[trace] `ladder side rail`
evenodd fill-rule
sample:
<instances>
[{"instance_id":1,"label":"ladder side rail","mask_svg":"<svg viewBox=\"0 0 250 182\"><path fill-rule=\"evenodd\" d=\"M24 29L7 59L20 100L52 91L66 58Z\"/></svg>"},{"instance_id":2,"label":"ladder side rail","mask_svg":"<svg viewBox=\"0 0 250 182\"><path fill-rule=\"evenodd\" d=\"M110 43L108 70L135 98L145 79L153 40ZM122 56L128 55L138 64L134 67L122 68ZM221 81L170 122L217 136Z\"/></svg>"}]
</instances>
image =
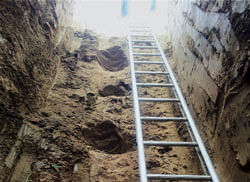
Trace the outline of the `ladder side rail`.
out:
<instances>
[{"instance_id":1,"label":"ladder side rail","mask_svg":"<svg viewBox=\"0 0 250 182\"><path fill-rule=\"evenodd\" d=\"M153 36L160 52L162 56L162 58L166 66L169 73L171 80L172 78L173 83L175 86L176 92L179 98L186 116L188 120L188 122L194 136L195 137L199 147L201 153L206 165L209 172L211 176L213 182L220 182L213 165L207 152L204 144L201 138L197 128L189 110L185 100L183 96L180 88L177 81L171 68L157 39L155 35L153 33Z\"/></svg>"},{"instance_id":2,"label":"ladder side rail","mask_svg":"<svg viewBox=\"0 0 250 182\"><path fill-rule=\"evenodd\" d=\"M202 166L203 172L207 175L208 175L208 171L200 152L199 147L195 147L196 152L198 156L200 162ZM197 142L193 134L189 125L187 121L185 123L186 127L187 125L188 132L190 136L192 141ZM182 114L183 117L186 117L186 115L181 105L181 103L178 103L178 105ZM173 92L176 98L177 96L178 98L175 88L171 88L173 89ZM171 78L170 79L169 75L167 75L168 78L171 82L173 85Z\"/></svg>"},{"instance_id":3,"label":"ladder side rail","mask_svg":"<svg viewBox=\"0 0 250 182\"><path fill-rule=\"evenodd\" d=\"M203 171L207 176L208 174L207 168L206 166L200 152L199 147L195 147L195 149L197 153L199 160L202 166ZM192 141L195 142L197 142L191 130L190 126L189 126L187 121L185 121L185 125L186 125L190 136ZM184 111L182 105L181 107L181 103L177 102L179 103L177 103L179 107L183 117L186 117L186 115ZM178 98L175 88L174 87L172 88L175 98ZM169 74L167 74L167 77L171 84L173 84L172 80L171 79ZM167 68L164 64L164 69L167 73L168 72ZM158 47L159 46L156 46L158 50L159 50ZM155 37L154 38L155 40Z\"/></svg>"},{"instance_id":4,"label":"ladder side rail","mask_svg":"<svg viewBox=\"0 0 250 182\"><path fill-rule=\"evenodd\" d=\"M147 182L147 175L146 162L144 148L143 139L143 135L141 123L140 113L138 95L136 83L136 80L134 63L134 59L133 55L132 46L131 36L129 34L128 36L129 49L130 61L130 68L132 84L133 99L135 119L136 131L136 136L138 151L138 160L140 177L140 181L143 182Z\"/></svg>"},{"instance_id":5,"label":"ladder side rail","mask_svg":"<svg viewBox=\"0 0 250 182\"><path fill-rule=\"evenodd\" d=\"M205 175L208 175L208 171L205 163L204 162L203 157L202 157L200 152L199 147L196 146L195 149L197 154L202 167L203 171ZM187 129L192 141L195 142L197 142L195 138L187 121L184 122L187 127ZM179 103L177 103L180 109L181 113L183 117L186 117L186 115L184 111L182 105L181 107L181 103L177 102ZM175 89L175 87L172 88L175 98L178 98L179 99ZM173 85L173 82L171 78L168 73L167 77L171 85L172 83ZM168 71L166 66L164 66L164 70L167 71Z\"/></svg>"}]
</instances>

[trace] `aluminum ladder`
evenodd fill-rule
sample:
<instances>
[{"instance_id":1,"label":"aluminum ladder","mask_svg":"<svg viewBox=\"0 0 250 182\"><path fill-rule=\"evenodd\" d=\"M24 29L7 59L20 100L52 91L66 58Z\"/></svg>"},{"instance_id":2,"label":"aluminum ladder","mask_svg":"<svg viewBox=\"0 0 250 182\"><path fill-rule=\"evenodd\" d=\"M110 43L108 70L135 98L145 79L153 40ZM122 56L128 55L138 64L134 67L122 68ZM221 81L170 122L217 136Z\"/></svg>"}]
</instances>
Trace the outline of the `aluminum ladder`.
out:
<instances>
[{"instance_id":1,"label":"aluminum ladder","mask_svg":"<svg viewBox=\"0 0 250 182\"><path fill-rule=\"evenodd\" d=\"M163 179L168 180L176 180L207 181L218 182L220 181L218 177L211 161L192 117L173 72L165 56L155 35L154 35L149 27L135 26L130 26L128 37L129 52L130 58L130 63L132 86L133 98L134 112L136 131L136 136L138 152L138 161L140 178L140 182L146 182L149 180L159 180ZM180 175L158 174L148 174L147 172L144 146L177 146L194 147L201 163L203 169L204 175ZM143 123L150 120L155 121L169 122L167 121L185 122L189 132L192 142L177 142L173 141L169 142L163 141L145 141L143 138L143 134L142 127ZM177 102L180 108L183 117L153 117L141 116L140 111L140 102ZM176 98L144 98L138 96L138 87L168 87L172 89ZM166 75L170 83L165 84L159 83L137 83L136 80L137 75L143 75L141 74L162 75ZM163 65L164 71L160 72L152 71L145 71L135 70L137 64L158 64ZM161 61L151 61L135 60L135 56L159 56ZM151 49L155 49L159 53L152 53L135 52L135 48L140 50ZM147 45L138 45L138 43L147 43Z\"/></svg>"}]
</instances>

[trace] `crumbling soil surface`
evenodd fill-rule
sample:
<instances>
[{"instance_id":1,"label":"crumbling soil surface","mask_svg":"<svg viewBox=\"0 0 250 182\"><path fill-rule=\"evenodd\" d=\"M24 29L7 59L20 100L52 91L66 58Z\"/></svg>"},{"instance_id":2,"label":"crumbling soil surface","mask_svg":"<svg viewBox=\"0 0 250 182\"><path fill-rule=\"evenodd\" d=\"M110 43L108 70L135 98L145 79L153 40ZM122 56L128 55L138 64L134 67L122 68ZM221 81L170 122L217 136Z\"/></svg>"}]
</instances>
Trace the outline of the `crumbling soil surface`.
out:
<instances>
[{"instance_id":1,"label":"crumbling soil surface","mask_svg":"<svg viewBox=\"0 0 250 182\"><path fill-rule=\"evenodd\" d=\"M89 40L94 40L96 47L82 49L82 47L71 54L61 50L62 57L54 85L50 92L46 106L33 113L27 113L23 118L23 124L20 136L22 143L21 152L7 181L23 181L28 179L33 182L38 181L109 182L132 182L139 181L137 159L136 136L134 121L130 80L130 73L125 44L125 39L114 39L104 40L96 35L92 35L88 32L80 34L79 38L86 40L86 34ZM200 174L201 170L194 151L184 147L146 147L147 168L150 173L173 174ZM152 121L144 124L144 140L185 141L190 141L185 125L172 122L165 123ZM140 109L143 116L181 116L177 106L173 106L168 103L144 103ZM174 95L165 88L142 88L138 93L143 97L168 97ZM164 83L169 80L164 77L151 76L138 78L138 82L153 82ZM105 50L107 54L106 61L100 63L98 56L92 56L103 52L98 50ZM156 70L163 69L151 66L137 66L138 70ZM108 64L117 60L120 64ZM120 53L113 54L114 49ZM86 53L83 58L82 50ZM113 55L110 61L109 55ZM142 60L148 60L144 56Z\"/></svg>"},{"instance_id":2,"label":"crumbling soil surface","mask_svg":"<svg viewBox=\"0 0 250 182\"><path fill-rule=\"evenodd\" d=\"M128 65L127 57L126 56L119 46L114 46L106 50L100 51L98 55L98 60L99 64L103 66L106 70L113 71L118 71L124 69L124 67L127 67Z\"/></svg>"}]
</instances>

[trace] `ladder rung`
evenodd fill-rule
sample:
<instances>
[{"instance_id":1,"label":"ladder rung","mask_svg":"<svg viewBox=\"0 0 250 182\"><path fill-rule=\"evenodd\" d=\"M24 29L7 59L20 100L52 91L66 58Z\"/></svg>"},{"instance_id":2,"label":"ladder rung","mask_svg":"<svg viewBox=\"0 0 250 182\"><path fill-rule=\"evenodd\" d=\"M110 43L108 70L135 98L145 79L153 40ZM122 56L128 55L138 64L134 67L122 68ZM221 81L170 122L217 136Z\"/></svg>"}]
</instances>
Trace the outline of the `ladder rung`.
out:
<instances>
[{"instance_id":1,"label":"ladder rung","mask_svg":"<svg viewBox=\"0 0 250 182\"><path fill-rule=\"evenodd\" d=\"M197 142L181 142L175 141L177 142L167 141L143 141L143 144L147 146L198 146Z\"/></svg>"},{"instance_id":2,"label":"ladder rung","mask_svg":"<svg viewBox=\"0 0 250 182\"><path fill-rule=\"evenodd\" d=\"M179 102L179 99L173 98L138 98L139 101L150 102Z\"/></svg>"},{"instance_id":3,"label":"ladder rung","mask_svg":"<svg viewBox=\"0 0 250 182\"><path fill-rule=\"evenodd\" d=\"M132 48L136 48L147 49L158 49L158 47L156 46L132 46Z\"/></svg>"},{"instance_id":4,"label":"ladder rung","mask_svg":"<svg viewBox=\"0 0 250 182\"><path fill-rule=\"evenodd\" d=\"M150 179L159 179L174 180L193 180L191 181L196 180L205 180L203 181L211 180L211 176L205 175L173 175L157 174L147 174L147 177Z\"/></svg>"},{"instance_id":5,"label":"ladder rung","mask_svg":"<svg viewBox=\"0 0 250 182\"><path fill-rule=\"evenodd\" d=\"M134 56L161 56L161 54L157 53L133 53Z\"/></svg>"},{"instance_id":6,"label":"ladder rung","mask_svg":"<svg viewBox=\"0 0 250 182\"><path fill-rule=\"evenodd\" d=\"M187 121L187 118L181 117L141 117L141 120L146 121Z\"/></svg>"},{"instance_id":7,"label":"ladder rung","mask_svg":"<svg viewBox=\"0 0 250 182\"><path fill-rule=\"evenodd\" d=\"M155 40L130 40L133 42L143 43L148 42L155 42Z\"/></svg>"},{"instance_id":8,"label":"ladder rung","mask_svg":"<svg viewBox=\"0 0 250 182\"><path fill-rule=\"evenodd\" d=\"M135 64L164 64L164 62L162 61L157 61L159 62L155 61L134 61Z\"/></svg>"},{"instance_id":9,"label":"ladder rung","mask_svg":"<svg viewBox=\"0 0 250 182\"><path fill-rule=\"evenodd\" d=\"M160 74L167 75L170 73L166 72L162 72L148 71L135 71L136 74L150 74L155 75Z\"/></svg>"},{"instance_id":10,"label":"ladder rung","mask_svg":"<svg viewBox=\"0 0 250 182\"><path fill-rule=\"evenodd\" d=\"M171 84L167 84L155 83L138 83L135 85L142 87L172 87L175 85Z\"/></svg>"},{"instance_id":11,"label":"ladder rung","mask_svg":"<svg viewBox=\"0 0 250 182\"><path fill-rule=\"evenodd\" d=\"M138 153L138 159L140 175L140 181L145 181L152 179L164 179L175 180L208 181L220 182L218 177L204 145L198 131L195 123L188 108L187 104L175 77L175 76L167 59L164 55L164 53L155 35L152 34L154 38L154 41L150 40L142 40L145 39L153 39L151 38L139 38L139 36L137 40L132 40L131 34L137 34L132 32L128 37L130 61L132 77L134 107L135 118L136 134ZM181 106L183 110L183 117L187 117L188 124L188 128L191 138L195 142L175 141L163 141L165 140L157 141L144 141L143 136L143 129L141 125L144 118L148 119L149 117L141 118L140 111L140 105L143 104L139 101L152 102L150 101L159 102L181 102ZM187 147L191 147L195 148L201 163L203 169L205 174L199 175L191 175L151 174L147 174L147 169L145 153L144 146L160 146ZM175 86L175 92L176 97L172 98L156 98L148 96L149 98L142 97L138 98L139 93L136 84L136 79L135 72L137 67L138 66L134 64L162 64L169 74L171 80ZM149 61L145 59L136 59L133 55L133 46L157 46L158 48L156 53L161 53L161 59L157 62L153 60ZM138 28L130 28L135 30L133 32L142 32L143 35L149 35L146 29L142 30ZM147 71L156 71L154 67ZM140 44L139 42L143 42L145 45ZM141 53L147 51L137 51Z\"/></svg>"}]
</instances>

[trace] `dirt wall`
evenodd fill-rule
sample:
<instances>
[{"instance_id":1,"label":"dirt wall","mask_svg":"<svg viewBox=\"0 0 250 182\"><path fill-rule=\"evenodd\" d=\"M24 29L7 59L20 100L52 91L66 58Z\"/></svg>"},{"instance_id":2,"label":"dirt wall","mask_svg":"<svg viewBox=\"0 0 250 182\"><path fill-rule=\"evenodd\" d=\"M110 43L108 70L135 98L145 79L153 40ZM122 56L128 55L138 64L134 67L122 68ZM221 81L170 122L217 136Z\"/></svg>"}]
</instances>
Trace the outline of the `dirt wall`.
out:
<instances>
[{"instance_id":1,"label":"dirt wall","mask_svg":"<svg viewBox=\"0 0 250 182\"><path fill-rule=\"evenodd\" d=\"M224 0L204 1L199 0L195 1L183 1L170 1L168 11L166 12L167 30L167 34L173 48L173 54L171 58L171 63L175 69L177 75L181 86L192 111L201 130L202 136L208 147L218 173L222 181L228 182L245 181L249 181L250 177L250 127L249 123L250 117L250 63L249 59L250 33L250 5L249 1L228 1Z\"/></svg>"},{"instance_id":2,"label":"dirt wall","mask_svg":"<svg viewBox=\"0 0 250 182\"><path fill-rule=\"evenodd\" d=\"M44 105L55 78L58 66L60 62L57 49L57 45L59 45L65 32L65 26L69 21L72 11L73 1L42 0L19 0L15 1L9 0L4 0L0 2L0 152L0 181L6 179L20 152L21 152L19 147L22 142L18 139L27 131L22 128L23 117L26 113L34 111Z\"/></svg>"},{"instance_id":3,"label":"dirt wall","mask_svg":"<svg viewBox=\"0 0 250 182\"><path fill-rule=\"evenodd\" d=\"M1 110L12 110L16 109L21 112L24 112L38 107L44 103L55 76L55 71L59 61L56 51L56 46L63 36L64 30L62 25L66 24L66 19L67 15L70 15L68 6L71 6L72 2L68 1L64 3L61 1L25 1L27 0L13 1L5 0L0 3L1 12L0 19L1 24L0 29L0 44L1 48L0 55L0 85L1 99L0 97Z\"/></svg>"}]
</instances>

